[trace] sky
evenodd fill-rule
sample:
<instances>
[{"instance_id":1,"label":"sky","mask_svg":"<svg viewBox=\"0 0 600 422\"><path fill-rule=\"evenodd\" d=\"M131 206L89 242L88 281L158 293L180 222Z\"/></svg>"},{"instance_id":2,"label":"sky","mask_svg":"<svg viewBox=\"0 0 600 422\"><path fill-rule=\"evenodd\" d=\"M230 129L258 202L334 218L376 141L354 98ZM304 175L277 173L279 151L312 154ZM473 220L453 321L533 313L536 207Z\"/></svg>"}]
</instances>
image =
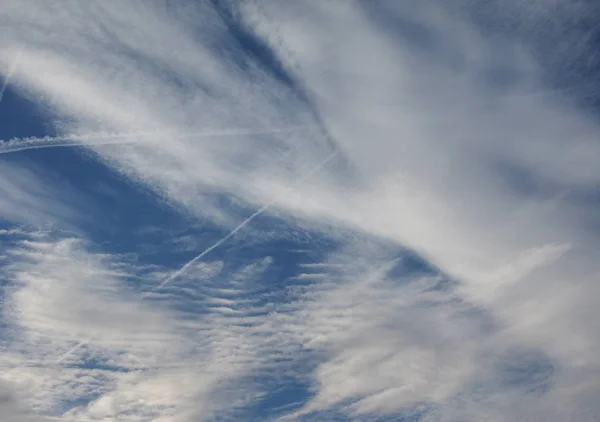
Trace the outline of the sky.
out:
<instances>
[{"instance_id":1,"label":"sky","mask_svg":"<svg viewBox=\"0 0 600 422\"><path fill-rule=\"evenodd\" d=\"M427 422L597 421L600 417L600 265L596 254L600 247L600 92L597 88L600 5L582 0L428 0L298 0L143 0L1 0L0 9L0 419L18 422L376 421Z\"/></svg>"}]
</instances>

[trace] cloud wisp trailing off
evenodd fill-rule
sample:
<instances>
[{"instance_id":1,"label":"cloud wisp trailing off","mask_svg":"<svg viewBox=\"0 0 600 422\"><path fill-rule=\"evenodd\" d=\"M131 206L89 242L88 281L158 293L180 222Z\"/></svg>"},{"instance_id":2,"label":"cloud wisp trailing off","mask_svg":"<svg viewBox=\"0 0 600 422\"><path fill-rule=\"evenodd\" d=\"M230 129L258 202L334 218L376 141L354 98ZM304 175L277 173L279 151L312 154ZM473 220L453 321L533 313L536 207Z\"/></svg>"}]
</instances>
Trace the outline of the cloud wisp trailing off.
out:
<instances>
[{"instance_id":1,"label":"cloud wisp trailing off","mask_svg":"<svg viewBox=\"0 0 600 422\"><path fill-rule=\"evenodd\" d=\"M9 85L13 74L15 70L18 65L21 53L21 50L18 51L8 70L4 75L2 83L0 86L0 103L2 102L5 92Z\"/></svg>"},{"instance_id":2,"label":"cloud wisp trailing off","mask_svg":"<svg viewBox=\"0 0 600 422\"><path fill-rule=\"evenodd\" d=\"M48 128L47 136L9 135L0 134L0 205L3 277L1 378L32 414L68 421L317 420L522 421L598 420L600 326L595 300L599 291L597 248L600 124L588 93L578 96L594 63L589 18L599 13L591 7L564 1L504 2L333 1L145 2L8 1L0 14L0 65L9 70L3 81L32 108L28 112ZM78 154L80 145L94 154ZM183 238L189 247L175 246Z\"/></svg>"}]
</instances>

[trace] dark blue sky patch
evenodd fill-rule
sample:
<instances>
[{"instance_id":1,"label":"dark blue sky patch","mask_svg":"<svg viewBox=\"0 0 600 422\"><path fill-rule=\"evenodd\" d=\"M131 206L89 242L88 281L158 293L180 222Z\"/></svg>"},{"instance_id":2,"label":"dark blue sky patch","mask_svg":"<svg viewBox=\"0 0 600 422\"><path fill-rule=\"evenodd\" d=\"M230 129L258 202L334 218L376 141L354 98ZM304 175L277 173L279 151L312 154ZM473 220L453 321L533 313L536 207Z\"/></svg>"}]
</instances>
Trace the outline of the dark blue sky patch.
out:
<instances>
[{"instance_id":1,"label":"dark blue sky patch","mask_svg":"<svg viewBox=\"0 0 600 422\"><path fill-rule=\"evenodd\" d=\"M27 96L15 87L9 82L0 105L0 139L7 141L13 138L50 136L55 135L51 121L52 114L46 109L36 100Z\"/></svg>"},{"instance_id":2,"label":"dark blue sky patch","mask_svg":"<svg viewBox=\"0 0 600 422\"><path fill-rule=\"evenodd\" d=\"M272 49L259 37L250 30L243 21L238 9L241 6L235 2L227 0L210 0L227 29L231 38L231 42L224 42L220 47L234 60L241 66L242 70L248 71L253 69L248 64L257 65L261 69L289 88L293 92L299 93L302 91L299 87L296 80L290 74Z\"/></svg>"},{"instance_id":3,"label":"dark blue sky patch","mask_svg":"<svg viewBox=\"0 0 600 422\"><path fill-rule=\"evenodd\" d=\"M460 6L447 4L450 8L454 8L477 25L483 35L492 38L498 38L522 43L534 56L539 62L540 68L544 73L544 80L549 90L558 90L565 97L565 101L576 100L579 104L596 112L600 110L598 91L600 64L600 29L597 24L600 18L600 7L598 3L585 0L572 2L566 9L566 3L560 2L547 5L546 13L540 13L539 5L532 3L515 2L516 7L501 1L469 2Z\"/></svg>"},{"instance_id":4,"label":"dark blue sky patch","mask_svg":"<svg viewBox=\"0 0 600 422\"><path fill-rule=\"evenodd\" d=\"M57 175L67 189L82 193L88 202L86 211L93 210L93 215L85 218L80 226L96 244L105 246L107 252L118 253L134 252L144 240L136 236L137 231L142 227L149 225L167 227L182 220L182 216L175 210L162 203L155 194L146 188L134 184L115 173L96 159L93 155L83 148L53 148L48 149L21 151L10 159L21 159L26 158Z\"/></svg>"},{"instance_id":5,"label":"dark blue sky patch","mask_svg":"<svg viewBox=\"0 0 600 422\"><path fill-rule=\"evenodd\" d=\"M300 409L313 395L312 383L306 375L311 373L314 369L314 363L307 362L303 366L297 365L286 369L300 375L295 376L272 374L259 374L243 381L250 385L250 389L259 393L263 396L249 405L236 410L235 415L231 420L269 420Z\"/></svg>"}]
</instances>

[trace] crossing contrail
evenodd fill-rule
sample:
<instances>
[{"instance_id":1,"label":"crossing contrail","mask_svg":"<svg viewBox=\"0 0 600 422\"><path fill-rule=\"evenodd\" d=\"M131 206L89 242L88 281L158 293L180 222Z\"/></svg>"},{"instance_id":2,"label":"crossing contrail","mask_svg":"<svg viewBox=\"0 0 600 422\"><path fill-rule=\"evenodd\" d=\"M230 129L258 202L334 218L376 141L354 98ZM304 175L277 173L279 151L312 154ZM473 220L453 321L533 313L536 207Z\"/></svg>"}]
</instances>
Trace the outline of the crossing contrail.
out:
<instances>
[{"instance_id":1,"label":"crossing contrail","mask_svg":"<svg viewBox=\"0 0 600 422\"><path fill-rule=\"evenodd\" d=\"M190 267L231 238L254 219L271 207L278 201L284 197L289 195L295 191L324 167L328 163L340 153L336 150L329 155L309 172L297 181L293 189L288 192L275 196L256 211L240 223L226 235L207 248L202 252L187 262L178 270L165 279L158 285L142 296L142 301L149 297L150 293L160 289L185 273ZM74 352L80 348L88 344L92 337L79 343L74 346L62 355L56 362L58 365Z\"/></svg>"},{"instance_id":2,"label":"crossing contrail","mask_svg":"<svg viewBox=\"0 0 600 422\"><path fill-rule=\"evenodd\" d=\"M9 70L5 76L2 84L0 87L0 103L2 102L4 95L5 92L15 71L20 60L20 58L22 53L21 49L19 49L9 69Z\"/></svg>"},{"instance_id":3,"label":"crossing contrail","mask_svg":"<svg viewBox=\"0 0 600 422\"><path fill-rule=\"evenodd\" d=\"M141 144L140 140L147 139L176 138L195 138L237 136L268 135L268 134L287 133L305 129L313 128L315 126L297 126L293 127L265 129L253 129L212 131L196 132L147 132L125 133L108 133L104 134L100 133L79 135L70 135L54 137L50 136L40 137L16 138L8 140L0 140L0 154L6 154L29 150L49 148L81 147L111 145Z\"/></svg>"}]
</instances>

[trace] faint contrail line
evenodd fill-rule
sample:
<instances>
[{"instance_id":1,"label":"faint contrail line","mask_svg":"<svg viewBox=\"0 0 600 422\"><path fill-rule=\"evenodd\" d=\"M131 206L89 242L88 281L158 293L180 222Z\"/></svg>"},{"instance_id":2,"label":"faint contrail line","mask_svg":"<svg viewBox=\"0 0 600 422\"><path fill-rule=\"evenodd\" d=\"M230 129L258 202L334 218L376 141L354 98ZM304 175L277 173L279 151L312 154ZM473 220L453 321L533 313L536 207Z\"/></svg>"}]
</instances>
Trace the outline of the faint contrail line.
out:
<instances>
[{"instance_id":1,"label":"faint contrail line","mask_svg":"<svg viewBox=\"0 0 600 422\"><path fill-rule=\"evenodd\" d=\"M74 346L66 352L60 357L59 357L55 363L55 364L59 364L62 362L74 352L77 350L81 347L89 343L89 342L92 338L91 337L86 340L81 342L80 342Z\"/></svg>"},{"instance_id":2,"label":"faint contrail line","mask_svg":"<svg viewBox=\"0 0 600 422\"><path fill-rule=\"evenodd\" d=\"M21 56L22 52L21 48L19 48L11 65L9 69L9 70L5 76L2 84L0 87L0 103L2 102L4 95L5 92L16 69Z\"/></svg>"},{"instance_id":3,"label":"faint contrail line","mask_svg":"<svg viewBox=\"0 0 600 422\"><path fill-rule=\"evenodd\" d=\"M163 287L187 271L188 268L232 237L240 230L258 216L264 212L285 195L277 195L251 215L244 220L230 232L225 236L206 249L201 253L186 263L178 270L167 278L152 290L157 290ZM337 155L339 151L335 151L307 174L298 181L294 189L294 190L300 187L305 182L324 167L327 163Z\"/></svg>"},{"instance_id":4,"label":"faint contrail line","mask_svg":"<svg viewBox=\"0 0 600 422\"><path fill-rule=\"evenodd\" d=\"M291 132L306 129L314 128L314 126L295 126L284 128L260 129L250 130L252 129L194 132L149 132L92 134L72 135L53 137L48 136L42 137L15 138L8 140L0 140L0 154L7 154L27 150L49 148L82 147L94 146L134 144L140 143L131 138L145 139L176 138L244 136L272 134Z\"/></svg>"},{"instance_id":5,"label":"faint contrail line","mask_svg":"<svg viewBox=\"0 0 600 422\"><path fill-rule=\"evenodd\" d=\"M332 153L305 175L297 181L293 189L286 193L275 196L256 211L245 219L226 235L207 248L202 252L187 262L178 270L142 296L142 301L149 297L150 293L160 289L170 283L183 274L194 264L224 243L232 237L254 219L264 212L282 198L290 194L296 190L317 173L340 152L336 150ZM57 365L74 352L89 343L91 337L86 340L79 343L63 354L56 362Z\"/></svg>"}]
</instances>

